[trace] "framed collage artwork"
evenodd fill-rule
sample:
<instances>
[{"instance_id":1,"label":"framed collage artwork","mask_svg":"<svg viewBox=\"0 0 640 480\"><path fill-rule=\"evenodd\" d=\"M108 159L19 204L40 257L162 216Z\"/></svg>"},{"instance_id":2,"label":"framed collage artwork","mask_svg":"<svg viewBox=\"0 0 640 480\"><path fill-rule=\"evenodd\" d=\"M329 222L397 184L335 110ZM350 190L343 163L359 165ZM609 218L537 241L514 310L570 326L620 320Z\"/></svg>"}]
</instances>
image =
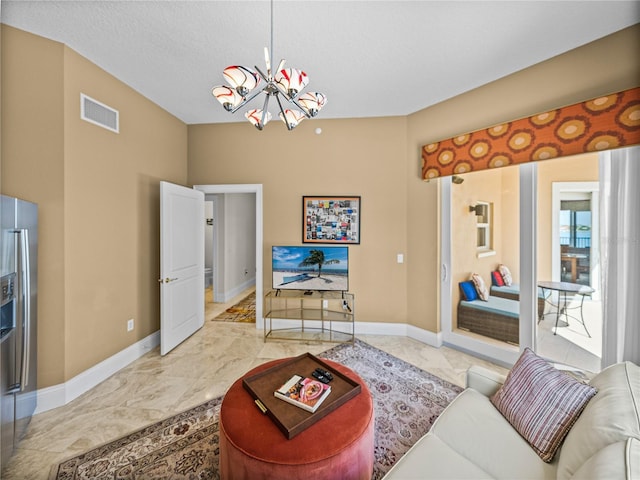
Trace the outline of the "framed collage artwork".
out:
<instances>
[{"instance_id":1,"label":"framed collage artwork","mask_svg":"<svg viewBox=\"0 0 640 480\"><path fill-rule=\"evenodd\" d=\"M360 244L360 228L361 198L357 196L303 196L303 243Z\"/></svg>"}]
</instances>

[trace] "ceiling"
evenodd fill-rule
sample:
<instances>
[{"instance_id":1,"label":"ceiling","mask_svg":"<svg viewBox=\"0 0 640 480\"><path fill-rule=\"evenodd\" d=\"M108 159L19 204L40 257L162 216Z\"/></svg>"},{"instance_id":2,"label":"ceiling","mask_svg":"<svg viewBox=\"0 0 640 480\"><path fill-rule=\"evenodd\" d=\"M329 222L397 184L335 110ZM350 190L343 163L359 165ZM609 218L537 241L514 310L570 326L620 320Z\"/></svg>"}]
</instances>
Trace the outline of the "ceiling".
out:
<instances>
[{"instance_id":1,"label":"ceiling","mask_svg":"<svg viewBox=\"0 0 640 480\"><path fill-rule=\"evenodd\" d=\"M407 115L617 31L640 22L640 1L419 1L275 0L273 7L273 62L286 58L286 66L303 69L311 79L306 91L320 91L329 99L319 118L354 118ZM270 46L271 10L269 0L205 1L58 1L1 1L1 22L65 44L186 123L191 124L245 121L240 111L232 115L224 111L211 94L211 87L223 84L222 69L233 64L264 69L263 47ZM261 108L261 100L251 101L251 108Z\"/></svg>"}]
</instances>

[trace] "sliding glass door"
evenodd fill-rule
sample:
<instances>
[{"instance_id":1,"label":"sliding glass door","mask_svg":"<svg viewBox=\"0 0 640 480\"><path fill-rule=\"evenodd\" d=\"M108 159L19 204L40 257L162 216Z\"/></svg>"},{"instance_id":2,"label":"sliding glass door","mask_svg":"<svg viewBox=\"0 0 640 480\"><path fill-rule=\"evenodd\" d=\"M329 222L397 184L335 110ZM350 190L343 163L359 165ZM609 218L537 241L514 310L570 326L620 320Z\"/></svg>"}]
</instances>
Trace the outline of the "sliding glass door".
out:
<instances>
[{"instance_id":1,"label":"sliding glass door","mask_svg":"<svg viewBox=\"0 0 640 480\"><path fill-rule=\"evenodd\" d=\"M602 308L600 300L599 163L598 154L586 154L540 163L537 168L538 207L537 278L543 294L546 298L544 311L536 325L536 351L541 355L557 362L593 372L599 371L602 353Z\"/></svg>"},{"instance_id":2,"label":"sliding glass door","mask_svg":"<svg viewBox=\"0 0 640 480\"><path fill-rule=\"evenodd\" d=\"M458 177L454 183L448 178L441 178L442 200L441 258L442 262L441 319L444 342L471 351L505 364L514 362L520 352L519 324L521 304L517 301L521 278L520 263L520 183L518 166L470 173ZM474 287L483 285L489 298L470 298L467 293L483 289Z\"/></svg>"},{"instance_id":3,"label":"sliding glass door","mask_svg":"<svg viewBox=\"0 0 640 480\"><path fill-rule=\"evenodd\" d=\"M444 342L472 351L501 363L513 363L524 347L529 347L551 360L598 372L602 329L597 285L599 281L597 154L464 174L454 184L450 178L441 178L441 258L442 262L441 319ZM461 282L469 281L474 273L480 276L490 292L489 301L466 299ZM572 319L588 312L590 318L583 324ZM518 324L515 340L506 327ZM510 277L511 285L497 285ZM593 326L593 332L586 333L584 325ZM497 274L501 265L504 275Z\"/></svg>"}]
</instances>

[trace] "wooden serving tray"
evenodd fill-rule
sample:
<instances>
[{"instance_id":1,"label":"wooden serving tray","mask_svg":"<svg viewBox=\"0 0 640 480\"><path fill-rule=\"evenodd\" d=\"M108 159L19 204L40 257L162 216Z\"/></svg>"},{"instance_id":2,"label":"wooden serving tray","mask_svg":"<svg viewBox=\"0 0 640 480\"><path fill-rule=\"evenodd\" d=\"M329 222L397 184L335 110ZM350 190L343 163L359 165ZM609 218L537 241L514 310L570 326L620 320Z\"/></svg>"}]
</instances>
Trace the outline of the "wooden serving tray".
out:
<instances>
[{"instance_id":1,"label":"wooden serving tray","mask_svg":"<svg viewBox=\"0 0 640 480\"><path fill-rule=\"evenodd\" d=\"M287 360L256 374L243 379L243 386L253 398L259 401L266 409L266 413L275 423L289 440L309 427L361 392L360 384L352 380L312 354L306 353L297 357ZM313 378L311 374L318 367L328 370L333 375L333 379L329 384L331 388L331 393L314 413L309 412L301 408L286 402L274 396L274 392L295 374L306 377Z\"/></svg>"}]
</instances>

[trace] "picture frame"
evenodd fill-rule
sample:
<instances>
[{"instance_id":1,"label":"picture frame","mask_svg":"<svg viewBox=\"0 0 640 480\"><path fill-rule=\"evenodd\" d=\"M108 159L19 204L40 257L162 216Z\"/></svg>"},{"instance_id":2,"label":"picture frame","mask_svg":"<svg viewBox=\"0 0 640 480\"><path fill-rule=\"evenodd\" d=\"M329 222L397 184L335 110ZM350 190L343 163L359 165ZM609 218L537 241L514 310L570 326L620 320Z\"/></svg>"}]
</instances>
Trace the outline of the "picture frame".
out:
<instances>
[{"instance_id":1,"label":"picture frame","mask_svg":"<svg viewBox=\"0 0 640 480\"><path fill-rule=\"evenodd\" d=\"M361 236L360 224L361 208L361 196L303 196L302 201L303 222L302 243L343 244L360 244Z\"/></svg>"}]
</instances>

